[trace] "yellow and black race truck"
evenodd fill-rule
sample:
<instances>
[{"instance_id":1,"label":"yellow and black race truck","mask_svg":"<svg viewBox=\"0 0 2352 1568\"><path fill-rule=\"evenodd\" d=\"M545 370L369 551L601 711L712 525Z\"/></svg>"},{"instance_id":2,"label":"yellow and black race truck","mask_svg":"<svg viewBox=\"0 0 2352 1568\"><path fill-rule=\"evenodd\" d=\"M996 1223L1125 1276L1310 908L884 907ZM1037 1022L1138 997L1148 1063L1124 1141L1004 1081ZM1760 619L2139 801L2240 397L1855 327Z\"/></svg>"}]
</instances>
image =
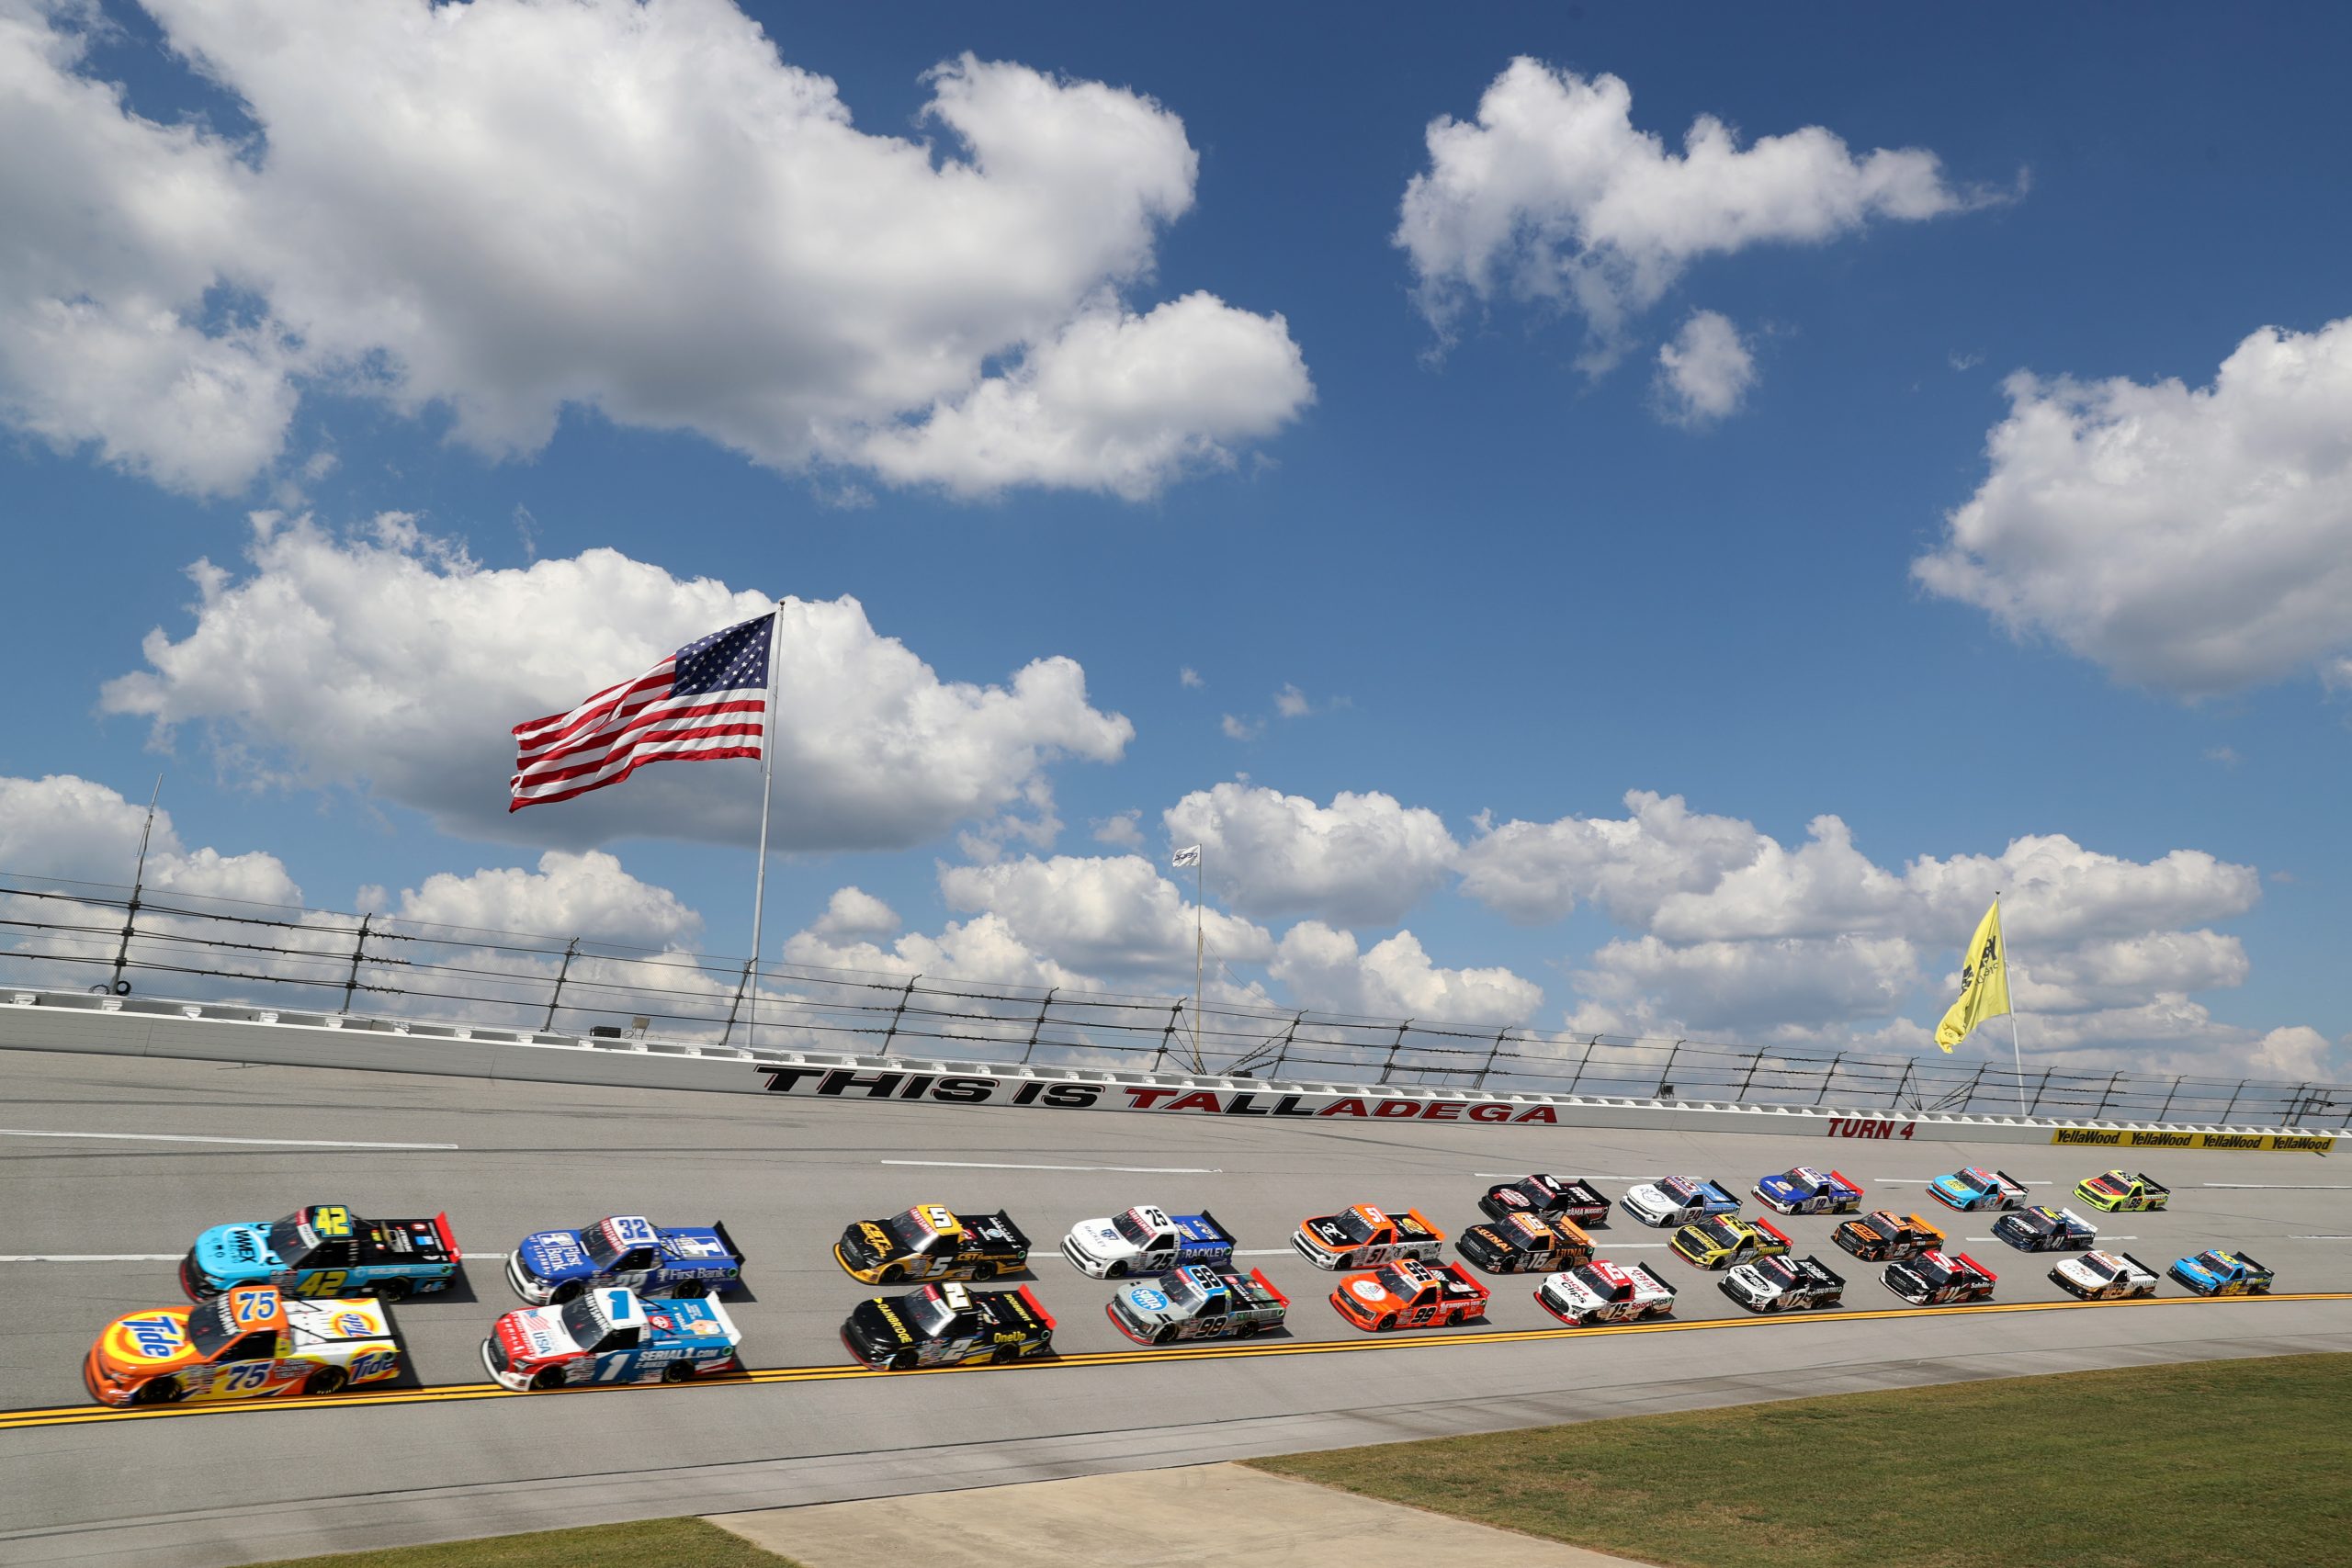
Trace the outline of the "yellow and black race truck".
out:
<instances>
[{"instance_id":1,"label":"yellow and black race truck","mask_svg":"<svg viewBox=\"0 0 2352 1568\"><path fill-rule=\"evenodd\" d=\"M1006 1213L961 1216L940 1204L920 1204L887 1220L857 1222L846 1227L833 1252L845 1271L862 1282L886 1285L905 1281L960 1280L982 1280L1026 1268L1031 1242Z\"/></svg>"}]
</instances>

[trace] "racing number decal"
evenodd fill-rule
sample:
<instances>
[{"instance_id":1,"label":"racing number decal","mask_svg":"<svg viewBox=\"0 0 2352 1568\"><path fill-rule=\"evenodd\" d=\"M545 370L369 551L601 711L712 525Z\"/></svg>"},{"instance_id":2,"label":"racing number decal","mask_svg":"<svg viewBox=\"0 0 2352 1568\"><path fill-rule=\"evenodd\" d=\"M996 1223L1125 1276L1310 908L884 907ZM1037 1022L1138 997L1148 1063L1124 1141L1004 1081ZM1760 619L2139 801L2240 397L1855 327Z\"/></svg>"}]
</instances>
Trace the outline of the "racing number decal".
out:
<instances>
[{"instance_id":1,"label":"racing number decal","mask_svg":"<svg viewBox=\"0 0 2352 1568\"><path fill-rule=\"evenodd\" d=\"M269 1380L271 1368L268 1362L254 1361L234 1363L227 1369L221 1386L224 1393L233 1394L251 1393L263 1387Z\"/></svg>"},{"instance_id":2,"label":"racing number decal","mask_svg":"<svg viewBox=\"0 0 2352 1568\"><path fill-rule=\"evenodd\" d=\"M327 1269L313 1272L302 1278L296 1287L299 1294L313 1298L332 1295L343 1289L349 1276L349 1271L343 1269Z\"/></svg>"},{"instance_id":3,"label":"racing number decal","mask_svg":"<svg viewBox=\"0 0 2352 1568\"><path fill-rule=\"evenodd\" d=\"M347 1209L340 1206L322 1206L316 1210L313 1216L313 1228L322 1238L338 1238L350 1236L352 1229L351 1219Z\"/></svg>"},{"instance_id":4,"label":"racing number decal","mask_svg":"<svg viewBox=\"0 0 2352 1568\"><path fill-rule=\"evenodd\" d=\"M607 1292L608 1310L616 1320L628 1315L630 1294L627 1290L612 1290Z\"/></svg>"},{"instance_id":5,"label":"racing number decal","mask_svg":"<svg viewBox=\"0 0 2352 1568\"><path fill-rule=\"evenodd\" d=\"M271 1290L243 1288L231 1292L229 1306L234 1322L240 1325L250 1325L266 1320L270 1315L269 1309L273 1304Z\"/></svg>"}]
</instances>

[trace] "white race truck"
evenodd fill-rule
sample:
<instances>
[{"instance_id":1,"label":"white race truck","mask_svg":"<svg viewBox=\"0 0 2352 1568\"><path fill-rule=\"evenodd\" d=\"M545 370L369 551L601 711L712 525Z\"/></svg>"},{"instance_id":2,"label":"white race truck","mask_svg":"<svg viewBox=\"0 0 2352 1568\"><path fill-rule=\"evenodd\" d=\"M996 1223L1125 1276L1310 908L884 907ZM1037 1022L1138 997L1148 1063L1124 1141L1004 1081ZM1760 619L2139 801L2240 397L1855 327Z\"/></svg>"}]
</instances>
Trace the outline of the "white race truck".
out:
<instances>
[{"instance_id":1,"label":"white race truck","mask_svg":"<svg viewBox=\"0 0 2352 1568\"><path fill-rule=\"evenodd\" d=\"M1119 1215L1084 1220L1074 1225L1061 1242L1061 1253L1078 1270L1097 1279L1158 1275L1197 1265L1223 1270L1231 1264L1236 1241L1207 1212L1172 1216L1157 1206L1134 1206Z\"/></svg>"}]
</instances>

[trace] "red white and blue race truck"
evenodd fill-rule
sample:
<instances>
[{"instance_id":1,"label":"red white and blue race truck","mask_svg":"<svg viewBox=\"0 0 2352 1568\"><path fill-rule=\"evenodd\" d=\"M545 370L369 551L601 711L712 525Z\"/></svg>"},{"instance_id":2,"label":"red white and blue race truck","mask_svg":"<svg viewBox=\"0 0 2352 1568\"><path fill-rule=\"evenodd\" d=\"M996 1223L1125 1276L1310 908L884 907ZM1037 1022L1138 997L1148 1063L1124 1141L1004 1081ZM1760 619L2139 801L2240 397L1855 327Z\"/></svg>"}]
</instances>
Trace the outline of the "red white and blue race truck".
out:
<instances>
[{"instance_id":1,"label":"red white and blue race truck","mask_svg":"<svg viewBox=\"0 0 2352 1568\"><path fill-rule=\"evenodd\" d=\"M1231 1264L1236 1241L1209 1213L1171 1215L1159 1207L1145 1204L1111 1217L1082 1220L1069 1230L1060 1245L1062 1255L1081 1272L1097 1279L1158 1275L1197 1265L1221 1270Z\"/></svg>"}]
</instances>

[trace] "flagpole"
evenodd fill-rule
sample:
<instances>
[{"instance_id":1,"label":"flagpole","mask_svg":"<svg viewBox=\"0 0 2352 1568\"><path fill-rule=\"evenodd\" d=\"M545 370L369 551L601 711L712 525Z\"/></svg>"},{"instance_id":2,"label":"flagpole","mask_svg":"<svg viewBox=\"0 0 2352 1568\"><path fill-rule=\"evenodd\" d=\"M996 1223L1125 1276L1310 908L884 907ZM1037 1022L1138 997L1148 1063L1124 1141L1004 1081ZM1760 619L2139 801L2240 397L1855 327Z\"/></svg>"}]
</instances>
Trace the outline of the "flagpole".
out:
<instances>
[{"instance_id":1,"label":"flagpole","mask_svg":"<svg viewBox=\"0 0 2352 1568\"><path fill-rule=\"evenodd\" d=\"M2014 976L2008 972L2009 946L2004 926L2001 934L2002 960L2005 986L2009 994L2009 1014L2012 1023L2013 1058L2016 1074L2016 1089L2021 1118L2027 1117L2026 1101L2023 1092L2021 1050L2018 1042L2016 988L2013 983ZM1996 913L1999 906L2000 893L1997 889L1994 900Z\"/></svg>"},{"instance_id":2,"label":"flagpole","mask_svg":"<svg viewBox=\"0 0 2352 1568\"><path fill-rule=\"evenodd\" d=\"M1196 886L1195 913L1196 917L1196 967L1195 1005L1193 1017L1193 1064L1196 1074L1204 1071L1201 1037L1201 1015L1204 944L1204 855L1195 854Z\"/></svg>"},{"instance_id":3,"label":"flagpole","mask_svg":"<svg viewBox=\"0 0 2352 1568\"><path fill-rule=\"evenodd\" d=\"M763 950L764 881L767 861L775 744L775 725L778 667L777 648L780 632L780 604L771 609L771 626L767 654L767 677L761 746L763 763L762 804L755 878L752 953L748 979L747 1048L756 1053L758 966Z\"/></svg>"}]
</instances>

